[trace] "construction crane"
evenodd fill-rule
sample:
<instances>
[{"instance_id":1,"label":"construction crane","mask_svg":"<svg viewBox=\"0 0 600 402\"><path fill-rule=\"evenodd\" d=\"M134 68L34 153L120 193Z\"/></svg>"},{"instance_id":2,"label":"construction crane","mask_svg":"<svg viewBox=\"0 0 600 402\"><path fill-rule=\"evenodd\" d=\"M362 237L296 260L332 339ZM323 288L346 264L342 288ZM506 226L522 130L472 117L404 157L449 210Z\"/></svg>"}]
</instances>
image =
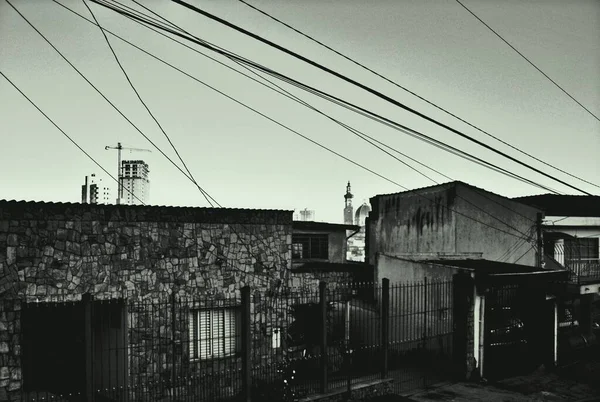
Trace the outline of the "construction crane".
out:
<instances>
[{"instance_id":1,"label":"construction crane","mask_svg":"<svg viewBox=\"0 0 600 402\"><path fill-rule=\"evenodd\" d=\"M123 177L122 173L121 152L123 150L129 150L131 154L132 151L147 152L151 152L151 150L145 149L127 147L123 147L119 141L116 146L105 146L105 150L114 149L118 150L118 193L116 203L119 204L123 196L123 191L122 185Z\"/></svg>"}]
</instances>

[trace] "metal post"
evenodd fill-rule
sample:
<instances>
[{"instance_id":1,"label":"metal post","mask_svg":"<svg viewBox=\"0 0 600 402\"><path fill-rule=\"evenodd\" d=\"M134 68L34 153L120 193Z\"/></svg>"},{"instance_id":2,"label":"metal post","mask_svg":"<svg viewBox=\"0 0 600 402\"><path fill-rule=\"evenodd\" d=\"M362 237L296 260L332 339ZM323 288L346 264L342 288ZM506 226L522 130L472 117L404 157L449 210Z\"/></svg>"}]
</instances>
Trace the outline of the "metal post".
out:
<instances>
[{"instance_id":1,"label":"metal post","mask_svg":"<svg viewBox=\"0 0 600 402\"><path fill-rule=\"evenodd\" d=\"M346 364L347 376L347 383L346 385L349 399L351 398L352 368L351 356L350 347L350 311L351 305L348 299L345 304L345 328L344 349L343 347L345 366Z\"/></svg>"},{"instance_id":2,"label":"metal post","mask_svg":"<svg viewBox=\"0 0 600 402\"><path fill-rule=\"evenodd\" d=\"M171 372L171 388L172 396L176 398L176 295L174 289L170 297L171 301L171 323L172 337L171 348L172 358L171 365L172 363Z\"/></svg>"},{"instance_id":3,"label":"metal post","mask_svg":"<svg viewBox=\"0 0 600 402\"><path fill-rule=\"evenodd\" d=\"M84 331L85 341L84 345L85 351L85 402L94 402L94 394L93 357L93 304L93 296L87 292L86 294L82 295L82 300L84 311Z\"/></svg>"},{"instance_id":4,"label":"metal post","mask_svg":"<svg viewBox=\"0 0 600 402\"><path fill-rule=\"evenodd\" d=\"M389 343L389 303L390 299L389 290L389 279L384 277L382 281L381 300L381 331L382 353L382 378L386 378L388 374L388 365Z\"/></svg>"},{"instance_id":5,"label":"metal post","mask_svg":"<svg viewBox=\"0 0 600 402\"><path fill-rule=\"evenodd\" d=\"M423 348L425 351L427 344L427 340L428 318L428 300L427 295L428 281L427 277L424 278L423 295L423 334L422 332L423 340Z\"/></svg>"},{"instance_id":6,"label":"metal post","mask_svg":"<svg viewBox=\"0 0 600 402\"><path fill-rule=\"evenodd\" d=\"M326 286L326 282L319 282L319 295L321 318L321 365L321 392L323 393L327 392L328 387L327 368L328 363L327 348L327 305Z\"/></svg>"},{"instance_id":7,"label":"metal post","mask_svg":"<svg viewBox=\"0 0 600 402\"><path fill-rule=\"evenodd\" d=\"M544 246L543 241L542 222L543 214L538 211L536 218L537 240L537 249L538 247L537 254L537 266L542 268L543 264Z\"/></svg>"},{"instance_id":8,"label":"metal post","mask_svg":"<svg viewBox=\"0 0 600 402\"><path fill-rule=\"evenodd\" d=\"M242 314L241 321L242 325L241 332L242 367L242 397L244 402L251 402L251 372L250 368L251 360L251 318L250 311L251 313L250 287L246 286L241 289L241 298Z\"/></svg>"},{"instance_id":9,"label":"metal post","mask_svg":"<svg viewBox=\"0 0 600 402\"><path fill-rule=\"evenodd\" d=\"M122 357L121 357L123 364L123 377L122 377L124 393L125 402L130 401L129 390L129 365L128 358L129 360L128 349L129 341L128 337L129 321L129 317L128 300L124 299L123 303L122 316L122 326L121 324L122 332Z\"/></svg>"},{"instance_id":10,"label":"metal post","mask_svg":"<svg viewBox=\"0 0 600 402\"><path fill-rule=\"evenodd\" d=\"M428 280L425 276L423 286L423 325L422 338L423 356L427 356L427 340L428 318L428 305L427 290ZM425 369L423 379L425 387L429 386L428 385L428 370ZM423 362L427 365L427 362Z\"/></svg>"}]
</instances>

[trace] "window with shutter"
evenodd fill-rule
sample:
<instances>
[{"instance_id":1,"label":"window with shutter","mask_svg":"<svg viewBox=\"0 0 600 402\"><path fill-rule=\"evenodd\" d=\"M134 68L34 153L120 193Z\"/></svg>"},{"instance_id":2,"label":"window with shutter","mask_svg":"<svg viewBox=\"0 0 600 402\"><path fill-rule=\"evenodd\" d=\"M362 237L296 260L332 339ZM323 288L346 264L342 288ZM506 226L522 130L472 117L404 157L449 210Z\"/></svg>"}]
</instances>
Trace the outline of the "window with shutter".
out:
<instances>
[{"instance_id":1,"label":"window with shutter","mask_svg":"<svg viewBox=\"0 0 600 402\"><path fill-rule=\"evenodd\" d=\"M189 346L190 358L195 359L209 359L225 357L235 355L239 350L239 338L238 334L239 322L239 310L234 308L230 309L198 310L194 310L190 313L189 322L190 348Z\"/></svg>"}]
</instances>

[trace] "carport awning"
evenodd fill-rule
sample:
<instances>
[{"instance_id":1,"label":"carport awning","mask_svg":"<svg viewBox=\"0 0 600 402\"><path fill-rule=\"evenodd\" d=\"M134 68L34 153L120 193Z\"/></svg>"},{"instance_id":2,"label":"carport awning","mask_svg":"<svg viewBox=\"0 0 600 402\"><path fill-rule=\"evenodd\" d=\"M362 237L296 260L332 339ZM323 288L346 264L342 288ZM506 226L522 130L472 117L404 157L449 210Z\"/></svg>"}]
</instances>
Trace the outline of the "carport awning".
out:
<instances>
[{"instance_id":1,"label":"carport awning","mask_svg":"<svg viewBox=\"0 0 600 402\"><path fill-rule=\"evenodd\" d=\"M504 282L507 281L515 282L535 280L546 282L560 282L568 280L569 272L565 269L543 269L538 267L480 259L465 259L461 260L428 260L427 262L432 264L468 270L474 273L476 278L486 277L493 282L500 281Z\"/></svg>"}]
</instances>

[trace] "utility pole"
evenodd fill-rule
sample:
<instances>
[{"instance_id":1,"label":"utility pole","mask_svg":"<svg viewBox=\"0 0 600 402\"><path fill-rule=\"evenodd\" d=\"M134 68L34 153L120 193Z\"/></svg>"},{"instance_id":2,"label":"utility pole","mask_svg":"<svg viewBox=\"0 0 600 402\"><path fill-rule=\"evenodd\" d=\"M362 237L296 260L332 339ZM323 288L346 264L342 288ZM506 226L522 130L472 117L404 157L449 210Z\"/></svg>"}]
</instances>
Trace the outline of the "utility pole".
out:
<instances>
[{"instance_id":1,"label":"utility pole","mask_svg":"<svg viewBox=\"0 0 600 402\"><path fill-rule=\"evenodd\" d=\"M543 214L538 212L536 217L537 245L538 250L537 257L538 255L537 263L537 267L544 267L544 250L543 231L542 227L543 223Z\"/></svg>"},{"instance_id":2,"label":"utility pole","mask_svg":"<svg viewBox=\"0 0 600 402\"><path fill-rule=\"evenodd\" d=\"M123 176L122 172L123 172L122 166L121 155L121 151L124 149L129 150L130 152L134 151L147 152L151 152L150 150L137 148L123 147L119 141L116 147L112 146L105 146L105 150L114 149L118 150L118 188L116 204L119 205L123 196Z\"/></svg>"}]
</instances>

